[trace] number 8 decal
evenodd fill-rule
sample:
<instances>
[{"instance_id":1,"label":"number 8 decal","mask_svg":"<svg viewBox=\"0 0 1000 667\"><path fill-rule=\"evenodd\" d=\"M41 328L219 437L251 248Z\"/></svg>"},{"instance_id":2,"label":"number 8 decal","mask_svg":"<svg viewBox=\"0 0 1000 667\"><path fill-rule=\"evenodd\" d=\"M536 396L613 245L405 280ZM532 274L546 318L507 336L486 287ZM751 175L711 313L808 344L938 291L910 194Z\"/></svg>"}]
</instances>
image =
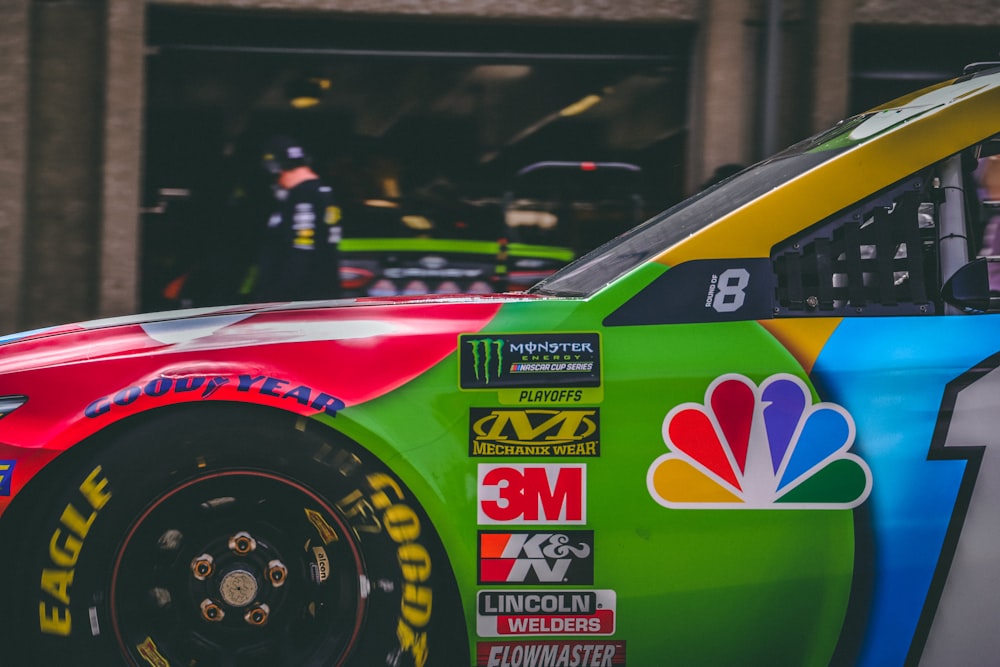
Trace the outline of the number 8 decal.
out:
<instances>
[{"instance_id":1,"label":"number 8 decal","mask_svg":"<svg viewBox=\"0 0 1000 667\"><path fill-rule=\"evenodd\" d=\"M716 312L723 313L734 312L743 306L746 297L745 290L749 282L750 274L745 268L734 268L725 270L719 277L717 289L712 302L712 306Z\"/></svg>"}]
</instances>

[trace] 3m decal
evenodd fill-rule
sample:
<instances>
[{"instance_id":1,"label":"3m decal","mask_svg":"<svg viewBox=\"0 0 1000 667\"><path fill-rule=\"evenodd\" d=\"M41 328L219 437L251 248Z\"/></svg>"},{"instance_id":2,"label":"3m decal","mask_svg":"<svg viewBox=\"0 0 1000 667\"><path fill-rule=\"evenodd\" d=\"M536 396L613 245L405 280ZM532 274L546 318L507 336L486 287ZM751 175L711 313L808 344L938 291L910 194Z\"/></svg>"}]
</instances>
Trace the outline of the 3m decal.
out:
<instances>
[{"instance_id":1,"label":"3m decal","mask_svg":"<svg viewBox=\"0 0 1000 667\"><path fill-rule=\"evenodd\" d=\"M9 496L11 493L11 482L13 473L16 463L14 460L0 460L0 496Z\"/></svg>"},{"instance_id":2,"label":"3m decal","mask_svg":"<svg viewBox=\"0 0 1000 667\"><path fill-rule=\"evenodd\" d=\"M521 334L499 335L465 334L459 336L460 372L460 388L471 389L553 387L561 386L592 387L600 386L600 336L595 333L553 333L549 334Z\"/></svg>"},{"instance_id":3,"label":"3m decal","mask_svg":"<svg viewBox=\"0 0 1000 667\"><path fill-rule=\"evenodd\" d=\"M586 468L585 464L507 465L479 464L477 493L478 501L478 524L586 524Z\"/></svg>"},{"instance_id":4,"label":"3m decal","mask_svg":"<svg viewBox=\"0 0 1000 667\"><path fill-rule=\"evenodd\" d=\"M233 387L229 378L218 376L192 376L174 377L160 376L143 384L130 386L91 402L84 410L85 417L94 418L107 414L117 407L128 406L143 397L156 398L168 396L173 399L182 394L196 391L201 399L207 399L223 386L231 386L235 391L282 399L291 399L298 403L334 416L344 407L344 402L336 397L303 385L292 386L289 381L267 376L239 375Z\"/></svg>"},{"instance_id":5,"label":"3m decal","mask_svg":"<svg viewBox=\"0 0 1000 667\"><path fill-rule=\"evenodd\" d=\"M111 498L108 480L102 474L102 468L98 466L92 470L79 486L80 501L68 503L61 514L59 525L55 528L49 541L48 560L40 575L39 628L42 633L68 636L72 628L72 619L70 609L70 594L75 572L75 567L90 529L100 511Z\"/></svg>"},{"instance_id":6,"label":"3m decal","mask_svg":"<svg viewBox=\"0 0 1000 667\"><path fill-rule=\"evenodd\" d=\"M593 531L579 530L567 530L558 532L520 531L501 532L497 531L480 531L478 544L479 560L479 572L478 583L483 584L544 584L593 585L593 554L594 536Z\"/></svg>"},{"instance_id":7,"label":"3m decal","mask_svg":"<svg viewBox=\"0 0 1000 667\"><path fill-rule=\"evenodd\" d=\"M775 509L850 509L863 503L871 491L872 479L868 464L848 451L856 438L854 421L843 407L828 402L813 404L809 389L800 378L786 374L772 375L758 386L742 375L730 374L715 379L706 391L704 404L686 403L673 408L663 421L662 435L670 452L657 458L647 470L647 489L655 501L668 508Z\"/></svg>"},{"instance_id":8,"label":"3m decal","mask_svg":"<svg viewBox=\"0 0 1000 667\"><path fill-rule=\"evenodd\" d=\"M626 642L613 640L573 641L547 640L549 641L499 642L477 642L477 667L613 667L626 665Z\"/></svg>"},{"instance_id":9,"label":"3m decal","mask_svg":"<svg viewBox=\"0 0 1000 667\"><path fill-rule=\"evenodd\" d=\"M598 456L600 451L599 412L597 408L529 409L504 409L470 408L469 456L494 457L542 456L547 457L569 457Z\"/></svg>"},{"instance_id":10,"label":"3m decal","mask_svg":"<svg viewBox=\"0 0 1000 667\"><path fill-rule=\"evenodd\" d=\"M526 591L500 591L485 590L477 593L477 634L483 637L566 635L611 635L615 632L616 593L612 590Z\"/></svg>"}]
</instances>

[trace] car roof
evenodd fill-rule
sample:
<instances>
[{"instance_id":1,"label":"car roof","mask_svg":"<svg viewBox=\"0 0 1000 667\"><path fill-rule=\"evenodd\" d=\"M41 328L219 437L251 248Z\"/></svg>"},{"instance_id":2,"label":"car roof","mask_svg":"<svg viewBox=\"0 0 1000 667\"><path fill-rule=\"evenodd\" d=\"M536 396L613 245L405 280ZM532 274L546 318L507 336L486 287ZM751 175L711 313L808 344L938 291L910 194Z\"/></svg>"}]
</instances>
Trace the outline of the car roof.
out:
<instances>
[{"instance_id":1,"label":"car roof","mask_svg":"<svg viewBox=\"0 0 1000 667\"><path fill-rule=\"evenodd\" d=\"M850 130L855 144L831 159L787 182L776 184L773 190L710 224L660 254L655 261L669 265L700 258L767 257L773 245L809 225L830 216L874 192L991 136L1000 129L1000 68L957 78L900 98L867 112ZM739 225L726 223L735 216L743 218Z\"/></svg>"}]
</instances>

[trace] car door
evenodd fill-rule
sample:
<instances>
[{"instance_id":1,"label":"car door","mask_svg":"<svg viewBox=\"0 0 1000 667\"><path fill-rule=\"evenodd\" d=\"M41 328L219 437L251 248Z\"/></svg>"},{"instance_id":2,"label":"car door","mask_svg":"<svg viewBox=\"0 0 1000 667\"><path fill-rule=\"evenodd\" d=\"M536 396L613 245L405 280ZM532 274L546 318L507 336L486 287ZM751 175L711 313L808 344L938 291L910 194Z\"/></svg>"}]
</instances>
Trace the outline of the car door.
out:
<instances>
[{"instance_id":1,"label":"car door","mask_svg":"<svg viewBox=\"0 0 1000 667\"><path fill-rule=\"evenodd\" d=\"M997 651L989 624L999 610L991 570L1000 549L987 509L1000 473L991 474L990 446L999 431L1000 315L961 311L940 299L942 280L969 259L948 247L958 212L961 242L977 231L975 212L960 195L948 201L949 177L967 191L976 185L961 155L918 171L773 245L769 257L694 259L669 268L612 311L603 321L607 383L602 410L606 441L629 441L632 473L643 465L645 498L630 485L617 493L637 504L632 526L650 545L644 560L627 557L641 605L619 614L658 619L659 632L647 641L697 664L898 664L923 658L927 664L976 664ZM721 627L733 641L715 641Z\"/></svg>"}]
</instances>

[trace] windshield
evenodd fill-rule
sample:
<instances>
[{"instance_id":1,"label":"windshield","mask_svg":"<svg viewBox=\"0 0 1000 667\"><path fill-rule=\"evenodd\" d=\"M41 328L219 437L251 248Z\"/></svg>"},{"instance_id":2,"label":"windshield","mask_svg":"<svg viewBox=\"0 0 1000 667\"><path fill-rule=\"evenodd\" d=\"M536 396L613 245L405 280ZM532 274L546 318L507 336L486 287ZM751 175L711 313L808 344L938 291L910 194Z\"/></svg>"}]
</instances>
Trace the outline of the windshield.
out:
<instances>
[{"instance_id":1,"label":"windshield","mask_svg":"<svg viewBox=\"0 0 1000 667\"><path fill-rule=\"evenodd\" d=\"M668 209L585 255L529 289L530 293L559 296L578 297L590 296L619 277L664 252L667 248L787 181L829 160L873 136L870 132L855 131L869 128L870 124L860 128L867 120L877 118L878 112L858 116L842 122L830 130L794 145L784 151L725 180Z\"/></svg>"},{"instance_id":2,"label":"windshield","mask_svg":"<svg viewBox=\"0 0 1000 667\"><path fill-rule=\"evenodd\" d=\"M506 222L510 241L514 242L570 248L578 256L595 248L644 221L653 210L646 210L643 196L644 180L642 169L630 163L603 162L545 161L531 164L521 169L504 197Z\"/></svg>"}]
</instances>

